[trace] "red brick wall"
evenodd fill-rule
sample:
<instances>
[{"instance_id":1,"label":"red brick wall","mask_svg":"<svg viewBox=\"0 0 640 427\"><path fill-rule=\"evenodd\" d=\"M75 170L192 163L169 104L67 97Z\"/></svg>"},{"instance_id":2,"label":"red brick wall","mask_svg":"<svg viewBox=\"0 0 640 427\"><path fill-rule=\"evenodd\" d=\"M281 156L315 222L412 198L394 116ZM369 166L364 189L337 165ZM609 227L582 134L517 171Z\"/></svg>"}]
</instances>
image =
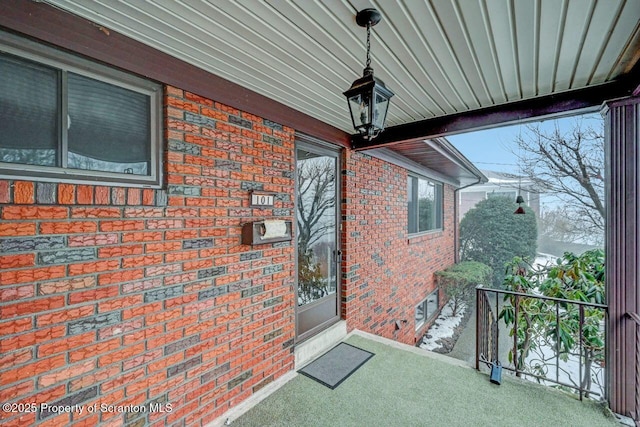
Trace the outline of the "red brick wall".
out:
<instances>
[{"instance_id":1,"label":"red brick wall","mask_svg":"<svg viewBox=\"0 0 640 427\"><path fill-rule=\"evenodd\" d=\"M41 414L15 412L0 411L0 424L9 426L112 425L200 425L216 417L293 367L294 309L293 285L294 254L292 242L252 247L240 244L241 225L246 222L271 217L293 220L293 130L169 86L165 96L166 190L0 180L0 403L82 405L84 413ZM99 411L102 404L116 405L171 404L171 412L132 414ZM275 207L262 210L247 207L251 188L278 193ZM98 412L87 412L96 403Z\"/></svg>"},{"instance_id":2,"label":"red brick wall","mask_svg":"<svg viewBox=\"0 0 640 427\"><path fill-rule=\"evenodd\" d=\"M343 315L347 320L348 330L358 329L413 345L428 325L423 326L419 331L415 330L415 306L435 289L434 273L454 263L454 188L448 185L444 185L444 230L410 237L407 231L407 170L361 153L346 151L343 157L343 225L342 238L344 249L342 308ZM399 331L395 330L395 320L408 320Z\"/></svg>"},{"instance_id":3,"label":"red brick wall","mask_svg":"<svg viewBox=\"0 0 640 427\"><path fill-rule=\"evenodd\" d=\"M270 217L293 220L294 130L169 86L165 98L165 185L162 190L61 183L0 180L0 402L82 406L84 413L41 414L0 412L0 425L200 425L212 420L274 379L293 369L295 256L292 241L253 247L240 244L241 224ZM414 307L434 289L434 272L454 263L453 188L445 186L445 230L410 238L407 233L407 171L361 153L343 151L342 197L344 262L342 315L350 330L357 328L411 344L423 332L414 330ZM100 410L102 404L121 406L171 403L171 412L129 414ZM249 208L249 190L258 189L278 194L274 208ZM395 320L409 321L395 333ZM97 404L98 411L87 412Z\"/></svg>"}]
</instances>

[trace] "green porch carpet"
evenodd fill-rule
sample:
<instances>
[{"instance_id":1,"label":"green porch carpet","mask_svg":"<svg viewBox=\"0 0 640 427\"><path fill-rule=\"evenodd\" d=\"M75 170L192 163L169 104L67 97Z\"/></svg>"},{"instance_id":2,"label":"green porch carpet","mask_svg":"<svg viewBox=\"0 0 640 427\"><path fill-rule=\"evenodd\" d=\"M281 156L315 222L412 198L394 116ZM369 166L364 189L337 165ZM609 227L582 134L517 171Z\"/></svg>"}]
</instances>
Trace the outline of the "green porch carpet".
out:
<instances>
[{"instance_id":1,"label":"green porch carpet","mask_svg":"<svg viewBox=\"0 0 640 427\"><path fill-rule=\"evenodd\" d=\"M368 426L515 426L555 427L560 426L620 426L613 417L607 416L602 406L587 401L582 402L564 393L504 375L502 385L491 384L486 374L392 347L354 334L345 341L376 354L337 388L332 390L302 375L298 375L262 402L236 420L231 420L234 427L283 426Z\"/></svg>"}]
</instances>

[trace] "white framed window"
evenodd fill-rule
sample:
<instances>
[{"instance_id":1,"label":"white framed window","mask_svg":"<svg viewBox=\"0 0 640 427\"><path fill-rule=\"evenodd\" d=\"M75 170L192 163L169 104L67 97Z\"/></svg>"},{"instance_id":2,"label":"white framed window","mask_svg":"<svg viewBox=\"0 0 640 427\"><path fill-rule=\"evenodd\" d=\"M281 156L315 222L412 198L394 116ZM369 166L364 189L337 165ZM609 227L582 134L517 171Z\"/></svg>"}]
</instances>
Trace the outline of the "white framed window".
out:
<instances>
[{"instance_id":1,"label":"white framed window","mask_svg":"<svg viewBox=\"0 0 640 427\"><path fill-rule=\"evenodd\" d=\"M159 84L11 34L0 32L0 151L0 176L41 180L65 180L106 184L159 187L161 183L161 150L162 88Z\"/></svg>"},{"instance_id":2,"label":"white framed window","mask_svg":"<svg viewBox=\"0 0 640 427\"><path fill-rule=\"evenodd\" d=\"M434 291L417 305L415 309L415 328L418 329L421 327L438 312L439 303L438 298L438 291L437 289Z\"/></svg>"},{"instance_id":3,"label":"white framed window","mask_svg":"<svg viewBox=\"0 0 640 427\"><path fill-rule=\"evenodd\" d=\"M426 179L421 177L410 175L408 179L407 187L408 191L408 233L411 234L443 229L443 184Z\"/></svg>"}]
</instances>

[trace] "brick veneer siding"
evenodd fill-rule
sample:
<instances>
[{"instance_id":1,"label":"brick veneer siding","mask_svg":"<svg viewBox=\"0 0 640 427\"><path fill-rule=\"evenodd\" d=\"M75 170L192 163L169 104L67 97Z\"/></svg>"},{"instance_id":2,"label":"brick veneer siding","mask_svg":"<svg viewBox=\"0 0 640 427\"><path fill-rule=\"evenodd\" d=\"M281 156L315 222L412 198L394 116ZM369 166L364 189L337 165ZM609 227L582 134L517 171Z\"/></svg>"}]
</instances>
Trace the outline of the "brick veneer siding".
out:
<instances>
[{"instance_id":1,"label":"brick veneer siding","mask_svg":"<svg viewBox=\"0 0 640 427\"><path fill-rule=\"evenodd\" d=\"M348 330L358 329L413 345L429 324L415 330L415 306L435 289L434 272L454 264L454 188L449 185L444 185L444 230L415 236L408 235L407 198L407 180L408 174L406 170L359 152L345 151L343 157L343 178L342 194L344 262L342 268L343 283L342 302L342 316L347 319ZM395 320L408 320L397 332L395 326Z\"/></svg>"},{"instance_id":2,"label":"brick veneer siding","mask_svg":"<svg viewBox=\"0 0 640 427\"><path fill-rule=\"evenodd\" d=\"M53 183L0 180L0 402L70 405L79 404L85 408L84 413L11 413L0 410L0 423L7 426L114 425L199 425L210 421L293 367L294 311L293 280L294 258L293 241L252 247L240 243L241 223L266 218L293 219L293 130L170 86L165 93L165 186L162 190ZM171 412L138 413L88 412L87 407L104 404L116 405L172 404ZM248 207L250 189L258 189L278 193L275 208L257 209Z\"/></svg>"},{"instance_id":3,"label":"brick veneer siding","mask_svg":"<svg viewBox=\"0 0 640 427\"><path fill-rule=\"evenodd\" d=\"M293 241L252 247L241 244L241 225L254 219L277 218L294 221L294 130L170 86L165 89L165 184L161 190L62 183L0 180L0 402L83 406L84 413L0 413L2 425L203 425L294 367L293 352L295 330L294 301L295 258ZM434 289L434 272L454 263L453 188L445 185L445 230L414 237L407 235L407 170L360 153L343 149L342 198L342 243L344 248L342 314L350 330L357 328L411 344L424 330L415 331L414 307ZM171 412L123 413L85 410L94 405L149 405L171 403ZM266 209L249 208L249 190L256 189L277 193L275 207ZM395 332L395 320L409 321Z\"/></svg>"}]
</instances>

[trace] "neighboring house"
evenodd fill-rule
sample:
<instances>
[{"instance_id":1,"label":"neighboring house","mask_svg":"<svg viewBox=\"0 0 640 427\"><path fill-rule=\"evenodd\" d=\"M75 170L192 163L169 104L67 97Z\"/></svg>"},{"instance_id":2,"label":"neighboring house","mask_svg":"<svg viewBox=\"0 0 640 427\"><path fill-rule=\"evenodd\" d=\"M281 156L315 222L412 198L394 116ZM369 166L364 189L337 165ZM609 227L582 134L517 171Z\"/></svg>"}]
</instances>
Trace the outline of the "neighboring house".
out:
<instances>
[{"instance_id":1,"label":"neighboring house","mask_svg":"<svg viewBox=\"0 0 640 427\"><path fill-rule=\"evenodd\" d=\"M443 138L421 142L419 152L430 156L429 162L389 149L370 150L367 154L317 140L297 130L176 85L147 79L16 34L0 31L0 176L0 325L2 357L0 392L2 402L119 408L155 405L164 411L129 413L110 411L1 413L0 418L7 425L140 424L204 425L295 367L293 358L301 342L341 322L343 331L359 329L413 345L422 335L443 302L434 283L434 273L455 263L455 189L486 178ZM214 77L172 58L162 68L182 67L184 81L213 79L208 91L216 94ZM68 31L53 24L52 31Z\"/></svg>"},{"instance_id":2,"label":"neighboring house","mask_svg":"<svg viewBox=\"0 0 640 427\"><path fill-rule=\"evenodd\" d=\"M540 213L540 194L528 178L517 175L508 173L482 170L482 173L488 178L488 182L483 183L464 188L458 192L459 214L459 220L480 201L492 197L508 197L514 201L514 211L517 206L515 202L518 195L522 195L526 205L532 209L539 217Z\"/></svg>"}]
</instances>

